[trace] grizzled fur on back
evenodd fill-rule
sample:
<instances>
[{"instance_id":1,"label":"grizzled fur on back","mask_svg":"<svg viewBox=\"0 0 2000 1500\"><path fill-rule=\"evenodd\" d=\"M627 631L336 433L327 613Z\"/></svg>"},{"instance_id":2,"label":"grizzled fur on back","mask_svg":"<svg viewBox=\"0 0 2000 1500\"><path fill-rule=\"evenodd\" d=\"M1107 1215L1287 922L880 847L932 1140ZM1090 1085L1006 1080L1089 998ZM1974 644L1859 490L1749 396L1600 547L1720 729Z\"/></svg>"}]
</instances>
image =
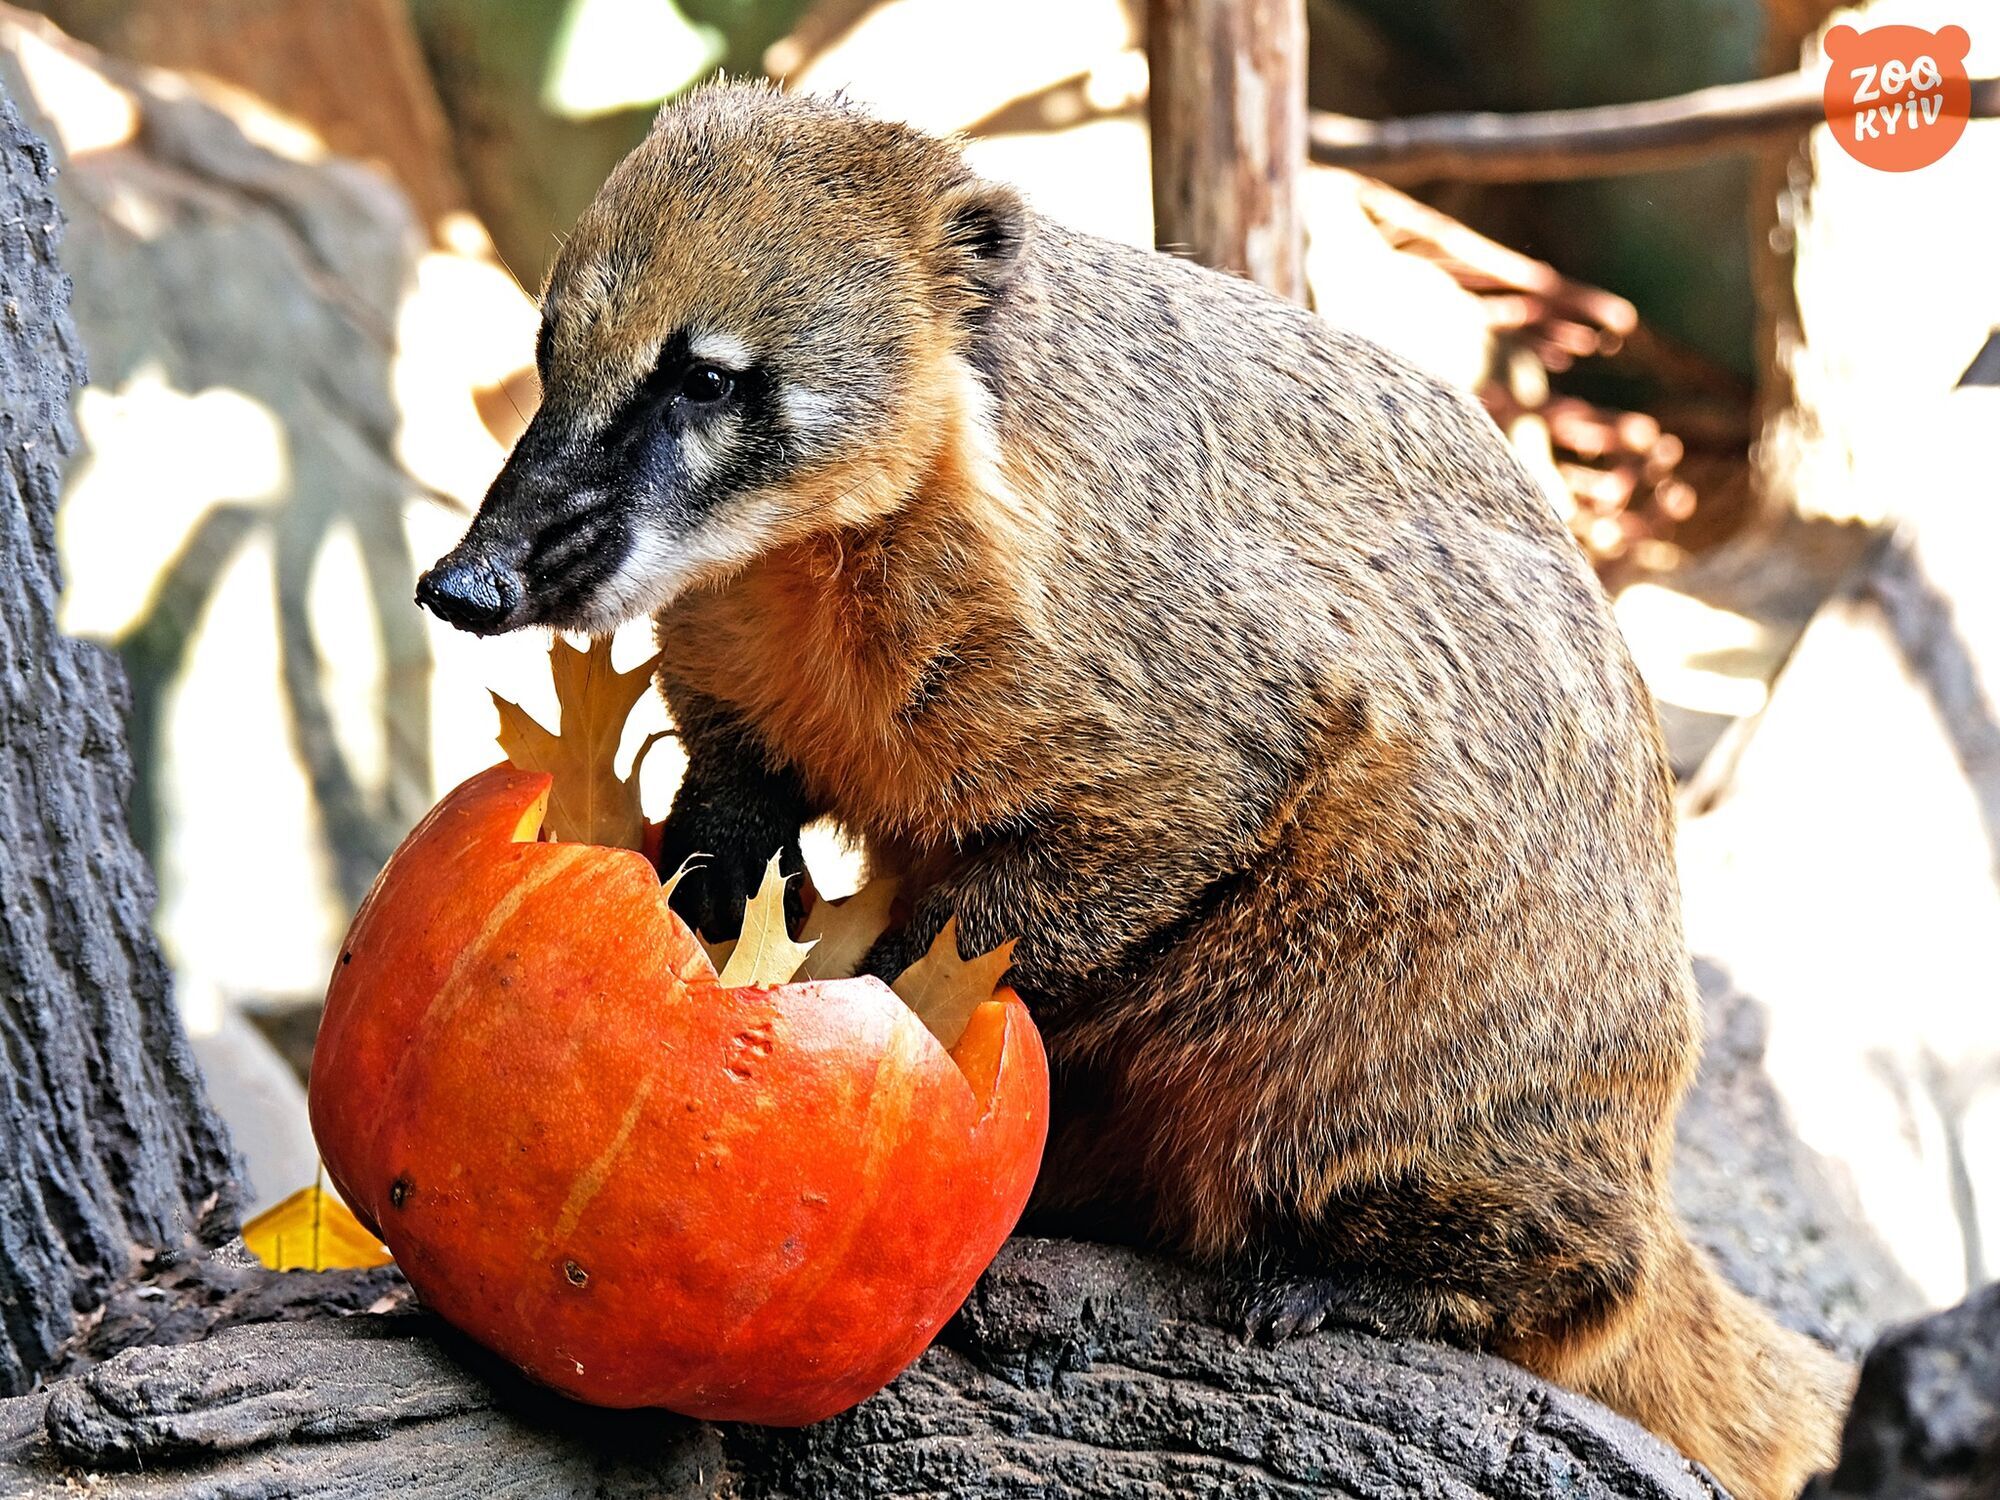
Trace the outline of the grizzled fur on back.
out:
<instances>
[{"instance_id":1,"label":"grizzled fur on back","mask_svg":"<svg viewBox=\"0 0 2000 1500\"><path fill-rule=\"evenodd\" d=\"M1674 1113L1699 1047L1672 857L1671 789L1652 709L1595 578L1483 412L1393 355L1235 279L1061 228L970 172L950 145L827 102L729 86L671 108L582 219L550 279L542 350L547 402L458 554L520 579L514 623L598 624L657 609L665 691L691 757L662 856L711 855L675 903L711 933L727 929L760 862L816 815L836 817L915 898L868 964L894 974L956 914L968 952L1018 937L1014 982L1036 1011L1056 1069L1056 1118L1038 1201L1051 1221L1151 1237L1243 1269L1251 1321L1282 1335L1334 1318L1490 1347L1629 1412L1707 1463L1743 1497L1787 1495L1829 1453L1844 1372L1722 1286L1673 1220L1665 1187ZM727 406L700 396L706 360L726 376Z\"/></svg>"}]
</instances>

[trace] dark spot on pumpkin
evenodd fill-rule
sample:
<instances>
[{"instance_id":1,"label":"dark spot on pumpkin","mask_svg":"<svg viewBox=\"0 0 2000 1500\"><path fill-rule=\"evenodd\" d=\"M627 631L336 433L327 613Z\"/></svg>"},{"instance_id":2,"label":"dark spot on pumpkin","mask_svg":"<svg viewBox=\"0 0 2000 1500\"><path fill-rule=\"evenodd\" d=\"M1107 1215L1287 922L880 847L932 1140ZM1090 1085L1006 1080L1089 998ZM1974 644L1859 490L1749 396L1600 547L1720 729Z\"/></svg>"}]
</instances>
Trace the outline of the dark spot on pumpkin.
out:
<instances>
[{"instance_id":1,"label":"dark spot on pumpkin","mask_svg":"<svg viewBox=\"0 0 2000 1500\"><path fill-rule=\"evenodd\" d=\"M391 1206L398 1209L403 1208L414 1191L414 1185L407 1174L402 1174L393 1180L389 1194Z\"/></svg>"},{"instance_id":2,"label":"dark spot on pumpkin","mask_svg":"<svg viewBox=\"0 0 2000 1500\"><path fill-rule=\"evenodd\" d=\"M354 954L350 951L346 951L341 954L340 963L343 967L347 965L351 962Z\"/></svg>"},{"instance_id":3,"label":"dark spot on pumpkin","mask_svg":"<svg viewBox=\"0 0 2000 1500\"><path fill-rule=\"evenodd\" d=\"M589 1276L587 1271L572 1259L564 1261L563 1270L567 1279L573 1286L582 1287L587 1284Z\"/></svg>"}]
</instances>

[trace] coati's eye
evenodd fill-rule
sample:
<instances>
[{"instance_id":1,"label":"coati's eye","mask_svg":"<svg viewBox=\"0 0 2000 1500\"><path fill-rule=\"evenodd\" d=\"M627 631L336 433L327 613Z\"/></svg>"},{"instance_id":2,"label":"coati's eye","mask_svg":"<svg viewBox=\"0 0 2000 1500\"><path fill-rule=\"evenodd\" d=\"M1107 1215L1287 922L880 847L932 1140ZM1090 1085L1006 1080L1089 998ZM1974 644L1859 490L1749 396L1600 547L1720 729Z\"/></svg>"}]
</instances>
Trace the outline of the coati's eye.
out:
<instances>
[{"instance_id":1,"label":"coati's eye","mask_svg":"<svg viewBox=\"0 0 2000 1500\"><path fill-rule=\"evenodd\" d=\"M708 405L721 401L730 394L734 386L734 379L729 373L713 365L700 364L692 367L683 375L678 394L683 399L695 404Z\"/></svg>"}]
</instances>

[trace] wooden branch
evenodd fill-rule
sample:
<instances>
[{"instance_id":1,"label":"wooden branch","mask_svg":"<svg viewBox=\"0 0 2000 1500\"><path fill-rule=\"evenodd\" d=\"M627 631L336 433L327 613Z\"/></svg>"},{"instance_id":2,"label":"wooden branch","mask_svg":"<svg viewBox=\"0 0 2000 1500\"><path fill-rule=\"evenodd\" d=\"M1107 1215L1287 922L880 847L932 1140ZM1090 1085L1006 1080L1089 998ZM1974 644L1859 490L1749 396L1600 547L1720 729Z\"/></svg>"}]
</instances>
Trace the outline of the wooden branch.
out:
<instances>
[{"instance_id":1,"label":"wooden branch","mask_svg":"<svg viewBox=\"0 0 2000 1500\"><path fill-rule=\"evenodd\" d=\"M1432 115L1377 122L1316 111L1309 125L1310 157L1320 164L1346 167L1397 183L1440 181L1516 182L1601 177L1682 167L1724 154L1750 151L1803 133L1825 120L1820 73L1801 71L1642 103L1507 115L1492 113ZM2000 77L1973 81L1972 118L2000 117Z\"/></svg>"},{"instance_id":2,"label":"wooden branch","mask_svg":"<svg viewBox=\"0 0 2000 1500\"><path fill-rule=\"evenodd\" d=\"M1364 178L1355 184L1359 204L1395 248L1419 255L1446 269L1465 289L1479 293L1511 289L1531 293L1545 300L1554 312L1565 313L1622 341L1639 329L1638 309L1625 298L1563 275L1549 264L1494 241L1439 210L1394 189Z\"/></svg>"},{"instance_id":3,"label":"wooden branch","mask_svg":"<svg viewBox=\"0 0 2000 1500\"><path fill-rule=\"evenodd\" d=\"M1306 145L1304 0L1151 0L1147 34L1156 244L1248 278L1293 301L1305 301L1304 232L1297 191Z\"/></svg>"},{"instance_id":4,"label":"wooden branch","mask_svg":"<svg viewBox=\"0 0 2000 1500\"><path fill-rule=\"evenodd\" d=\"M781 82L800 73L821 55L849 35L875 7L879 0L814 0L797 18L790 33L773 43L764 53L762 65L766 75Z\"/></svg>"},{"instance_id":5,"label":"wooden branch","mask_svg":"<svg viewBox=\"0 0 2000 1500\"><path fill-rule=\"evenodd\" d=\"M847 1415L800 1432L702 1425L655 1413L584 1409L534 1387L426 1317L400 1312L222 1329L197 1342L128 1350L89 1372L0 1406L0 1490L29 1499L61 1496L80 1470L105 1500L397 1493L555 1496L952 1495L965 1500L1078 1500L1107 1495L1204 1495L1283 1500L1338 1494L1479 1494L1497 1500L1719 1500L1702 1473L1629 1422L1499 1360L1445 1348L1331 1332L1271 1349L1249 1343L1215 1317L1222 1290L1205 1276L1136 1252L1063 1241L1013 1240L939 1343L890 1388ZM353 1272L318 1278L339 1289Z\"/></svg>"}]
</instances>

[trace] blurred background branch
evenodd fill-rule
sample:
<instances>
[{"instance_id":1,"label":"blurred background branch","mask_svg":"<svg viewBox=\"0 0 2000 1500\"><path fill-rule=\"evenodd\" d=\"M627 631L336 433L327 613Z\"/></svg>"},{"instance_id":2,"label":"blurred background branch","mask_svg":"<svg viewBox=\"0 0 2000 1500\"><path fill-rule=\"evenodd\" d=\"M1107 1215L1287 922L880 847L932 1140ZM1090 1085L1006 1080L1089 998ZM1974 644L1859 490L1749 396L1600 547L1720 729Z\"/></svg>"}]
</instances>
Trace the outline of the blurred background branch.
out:
<instances>
[{"instance_id":1,"label":"blurred background branch","mask_svg":"<svg viewBox=\"0 0 2000 1500\"><path fill-rule=\"evenodd\" d=\"M1367 172L1391 182L1529 182L1657 172L1794 140L1824 121L1823 75L1815 69L1704 89L1685 95L1630 104L1513 114L1451 114L1376 121L1317 111L1310 119L1310 152L1315 162ZM1973 80L1972 118L2000 116L2000 77Z\"/></svg>"}]
</instances>

